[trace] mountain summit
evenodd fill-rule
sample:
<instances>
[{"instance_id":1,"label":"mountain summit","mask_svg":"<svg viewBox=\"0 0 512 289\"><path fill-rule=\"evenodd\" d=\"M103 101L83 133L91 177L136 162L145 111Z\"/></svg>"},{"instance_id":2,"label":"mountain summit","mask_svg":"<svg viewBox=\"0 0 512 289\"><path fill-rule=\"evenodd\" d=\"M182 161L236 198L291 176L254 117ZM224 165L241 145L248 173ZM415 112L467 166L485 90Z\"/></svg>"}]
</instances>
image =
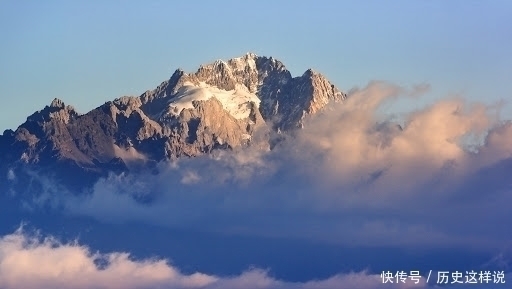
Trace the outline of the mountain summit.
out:
<instances>
[{"instance_id":1,"label":"mountain summit","mask_svg":"<svg viewBox=\"0 0 512 289\"><path fill-rule=\"evenodd\" d=\"M0 156L1 176L13 176L13 170L27 169L48 172L70 185L83 186L109 171L124 171L144 163L152 163L186 156L191 157L210 152L215 149L231 149L255 144L269 148L269 139L255 133L260 130L290 131L302 127L305 115L316 113L331 101L341 101L347 97L321 74L309 69L298 77L292 77L282 62L271 57L258 56L252 52L225 61L219 60L200 66L196 72L188 73L178 69L155 89L147 91L138 97L126 96L108 102L85 114L81 115L58 99L54 99L50 105L28 117L25 123L19 126L16 131L7 130L0 137L0 148L4 153Z\"/></svg>"}]
</instances>

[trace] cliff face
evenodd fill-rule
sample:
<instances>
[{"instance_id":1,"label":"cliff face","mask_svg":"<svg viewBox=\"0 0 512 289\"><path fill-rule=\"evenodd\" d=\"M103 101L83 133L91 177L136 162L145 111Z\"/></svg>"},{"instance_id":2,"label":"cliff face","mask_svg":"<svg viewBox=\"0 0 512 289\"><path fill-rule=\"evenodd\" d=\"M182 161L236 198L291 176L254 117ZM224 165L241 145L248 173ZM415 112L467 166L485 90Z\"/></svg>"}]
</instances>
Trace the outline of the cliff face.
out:
<instances>
[{"instance_id":1,"label":"cliff face","mask_svg":"<svg viewBox=\"0 0 512 289\"><path fill-rule=\"evenodd\" d=\"M239 147L255 145L264 149L270 149L269 138L254 138L255 132L266 137L271 129L282 132L300 128L306 115L316 113L331 101L342 101L346 96L320 74L308 69L302 76L294 78L281 62L273 58L261 57L249 53L243 56L225 61L219 60L207 65L203 65L194 73L186 73L178 68L170 78L155 89L144 93L138 97L122 97L106 103L83 115L78 114L73 107L65 105L61 100L55 99L50 105L28 117L26 122L13 131L9 130L0 136L0 148L3 153L0 157L2 176L8 176L12 172L24 168L59 177L68 185L84 186L110 171L120 172L161 161L182 157L192 157L211 152L216 149L233 149Z\"/></svg>"}]
</instances>

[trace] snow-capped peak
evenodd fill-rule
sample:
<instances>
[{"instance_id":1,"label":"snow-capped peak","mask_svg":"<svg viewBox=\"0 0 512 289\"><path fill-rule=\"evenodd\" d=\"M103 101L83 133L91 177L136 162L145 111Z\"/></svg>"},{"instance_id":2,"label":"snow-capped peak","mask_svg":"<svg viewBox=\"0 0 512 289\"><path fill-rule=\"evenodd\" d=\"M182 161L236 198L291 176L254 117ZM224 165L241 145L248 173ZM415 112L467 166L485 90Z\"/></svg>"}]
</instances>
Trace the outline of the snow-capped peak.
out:
<instances>
[{"instance_id":1,"label":"snow-capped peak","mask_svg":"<svg viewBox=\"0 0 512 289\"><path fill-rule=\"evenodd\" d=\"M321 74L313 69L309 69L300 76L293 78L282 62L272 57L258 56L254 53L249 52L243 55L226 60L219 59L201 66L195 73L187 74L183 72L173 74L165 89L165 94L162 89L158 90L159 95L166 96L165 105L156 102L152 105L146 105L146 109L156 121L172 117L179 117L181 112L185 109L194 109L193 101L207 101L213 97L218 100L226 112L237 119L246 119L256 105L264 119L276 118L282 128L293 128L302 118L303 110L308 114L315 113L333 100L338 102L346 97Z\"/></svg>"},{"instance_id":2,"label":"snow-capped peak","mask_svg":"<svg viewBox=\"0 0 512 289\"><path fill-rule=\"evenodd\" d=\"M244 55L248 58L257 58L258 56L257 54L250 52L248 52Z\"/></svg>"},{"instance_id":3,"label":"snow-capped peak","mask_svg":"<svg viewBox=\"0 0 512 289\"><path fill-rule=\"evenodd\" d=\"M243 56L230 59L228 62L232 68L238 71L242 71L246 69L246 67L247 67L252 70L256 70L256 61L257 55L253 53L248 52Z\"/></svg>"},{"instance_id":4,"label":"snow-capped peak","mask_svg":"<svg viewBox=\"0 0 512 289\"><path fill-rule=\"evenodd\" d=\"M227 66L227 64L224 60L218 59L214 62L214 64L212 65L217 66Z\"/></svg>"}]
</instances>

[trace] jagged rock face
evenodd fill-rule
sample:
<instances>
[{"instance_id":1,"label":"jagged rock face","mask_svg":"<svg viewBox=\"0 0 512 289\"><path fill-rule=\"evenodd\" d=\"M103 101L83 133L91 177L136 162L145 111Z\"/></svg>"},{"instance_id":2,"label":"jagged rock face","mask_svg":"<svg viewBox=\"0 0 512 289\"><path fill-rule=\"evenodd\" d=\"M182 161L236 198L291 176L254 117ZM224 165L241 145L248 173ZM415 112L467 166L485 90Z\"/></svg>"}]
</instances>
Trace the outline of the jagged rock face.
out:
<instances>
[{"instance_id":1,"label":"jagged rock face","mask_svg":"<svg viewBox=\"0 0 512 289\"><path fill-rule=\"evenodd\" d=\"M301 127L304 116L308 114L314 114L331 101L341 101L347 97L322 75L309 69L302 76L293 78L290 73L281 62L273 58L261 57L249 53L242 57L234 58L227 61L218 60L211 64L201 66L194 74L188 74L181 70L176 70L170 80L162 83L157 89L147 92L141 96L143 108L148 114L158 118L162 105L168 104L179 93L179 89L188 83L199 86L201 83L227 91L236 90L237 86L241 86L260 100L259 110L265 121L272 122L275 129L286 130Z\"/></svg>"},{"instance_id":2,"label":"jagged rock face","mask_svg":"<svg viewBox=\"0 0 512 289\"><path fill-rule=\"evenodd\" d=\"M237 119L232 116L225 111L220 101L215 98L212 98L206 101L194 101L193 105L194 109L186 109L182 111L177 121L173 126L167 144L168 157L181 155L194 156L204 153L208 153L217 148L234 148L250 144L253 133L265 123L256 106L253 104L249 117L243 120Z\"/></svg>"},{"instance_id":3,"label":"jagged rock face","mask_svg":"<svg viewBox=\"0 0 512 289\"><path fill-rule=\"evenodd\" d=\"M2 174L11 168L25 165L56 172L72 172L80 176L83 171L90 173L92 178L111 170L122 171L146 163L187 156L191 157L210 152L215 149L233 149L239 147L255 145L269 149L269 139L253 139L257 130L268 136L268 128L283 131L301 127L305 115L317 113L330 101L342 101L346 96L320 74L308 69L301 77L294 78L281 62L273 58L261 57L249 53L244 56L201 66L195 73L186 73L178 68L170 78L155 89L144 93L138 97L122 97L106 103L83 115L78 114L73 107L65 105L61 100L55 99L50 105L28 117L26 122L15 131L6 131L0 138L0 150L7 152L0 157Z\"/></svg>"}]
</instances>

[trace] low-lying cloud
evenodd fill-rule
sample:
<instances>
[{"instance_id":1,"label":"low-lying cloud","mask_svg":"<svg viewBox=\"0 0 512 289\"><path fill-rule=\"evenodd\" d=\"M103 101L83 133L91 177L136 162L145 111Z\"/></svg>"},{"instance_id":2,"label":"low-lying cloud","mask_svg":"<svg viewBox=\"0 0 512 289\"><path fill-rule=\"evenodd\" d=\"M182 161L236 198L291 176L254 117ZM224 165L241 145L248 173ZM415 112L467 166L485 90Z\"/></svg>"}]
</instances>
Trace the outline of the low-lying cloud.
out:
<instances>
[{"instance_id":1,"label":"low-lying cloud","mask_svg":"<svg viewBox=\"0 0 512 289\"><path fill-rule=\"evenodd\" d=\"M398 122L395 116L383 114L378 110L383 104L401 97L416 97L428 90L428 85L421 85L410 90L382 82L372 82L366 88L353 90L347 100L307 120L305 128L293 135L285 136L283 141L269 153L254 147L232 152L217 152L213 155L158 164L158 175L148 171L135 175L114 175L98 181L90 193L79 197L60 194L59 203L68 214L91 216L106 222L143 221L156 224L210 230L273 236L305 238L352 245L432 246L498 248L510 245L512 230L504 221L511 218L512 184L508 176L512 166L512 123L499 119L499 107L469 102L459 98L442 100L424 108L401 116Z\"/></svg>"},{"instance_id":2,"label":"low-lying cloud","mask_svg":"<svg viewBox=\"0 0 512 289\"><path fill-rule=\"evenodd\" d=\"M427 272L422 272L419 280L406 276L404 282L397 282L395 278L386 279L381 275L369 274L365 271L336 275L326 279L292 283L278 280L269 275L268 271L259 269L250 269L238 276L216 276L200 273L184 274L167 260L158 258L139 260L132 258L129 253L121 252L101 253L92 251L87 247L76 242L70 243L63 243L51 236L44 237L39 234L29 233L20 228L14 233L0 237L0 285L2 289L44 289L48 288L75 289L85 288L102 289L142 289L146 288L177 289L237 289L241 288L252 289L365 289L381 289L436 288L437 278L432 276L428 286L426 282ZM505 288L508 274L504 273L505 283L496 284L493 277L487 285L479 281L475 284L457 284L444 288L471 288L475 289L494 288Z\"/></svg>"},{"instance_id":3,"label":"low-lying cloud","mask_svg":"<svg viewBox=\"0 0 512 289\"><path fill-rule=\"evenodd\" d=\"M214 276L200 273L186 274L182 273L167 260L157 258L141 260L134 259L127 253L121 252L103 253L91 251L88 247L77 243L62 243L50 236L46 237L36 234L30 234L20 228L16 232L0 237L0 288L5 289L48 289L52 288L71 289L141 289L145 288L178 289L241 289L347 289L380 289L435 288L432 281L427 286L426 281L427 272L421 272L422 277L417 281L409 277L405 277L405 283L400 282L384 283L382 276L369 274L364 271L345 274L339 274L323 280L313 280L301 283L294 283L277 280L270 275L267 271L259 269L251 269L237 276ZM453 288L502 288L504 284L456 284Z\"/></svg>"}]
</instances>

